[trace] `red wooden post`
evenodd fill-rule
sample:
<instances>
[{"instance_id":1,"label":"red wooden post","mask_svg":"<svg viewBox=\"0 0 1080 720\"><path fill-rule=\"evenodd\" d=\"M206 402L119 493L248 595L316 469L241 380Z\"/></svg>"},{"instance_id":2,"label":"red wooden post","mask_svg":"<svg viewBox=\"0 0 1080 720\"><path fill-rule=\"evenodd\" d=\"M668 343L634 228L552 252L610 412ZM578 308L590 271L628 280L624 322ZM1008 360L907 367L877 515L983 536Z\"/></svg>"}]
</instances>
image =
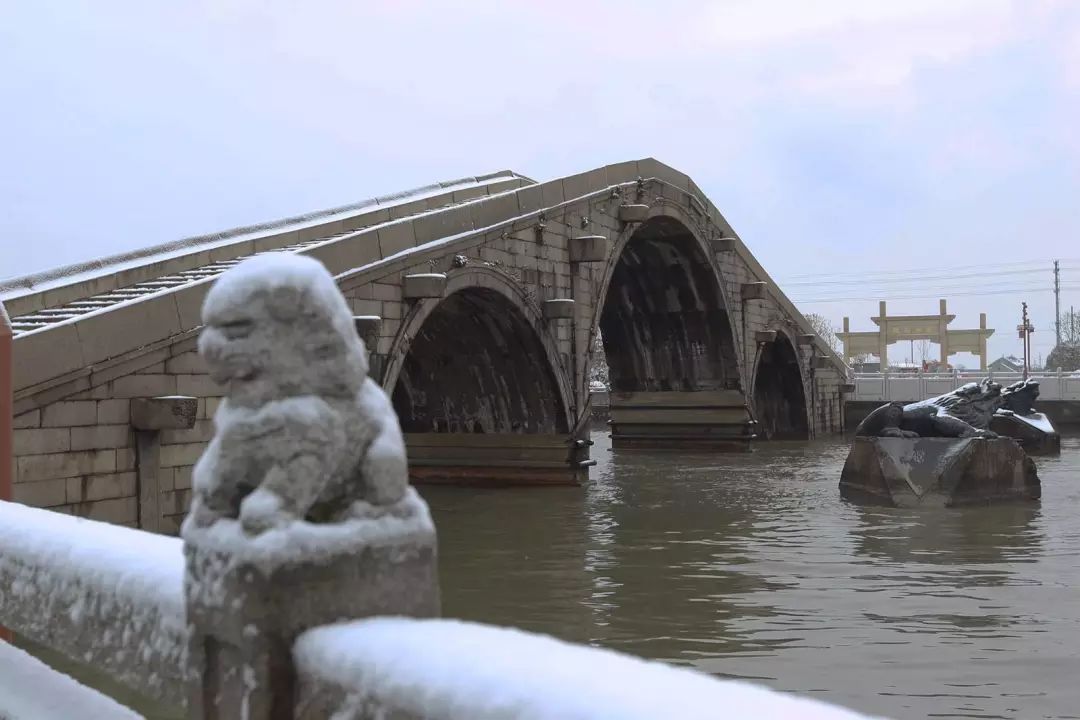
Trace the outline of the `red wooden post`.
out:
<instances>
[{"instance_id":1,"label":"red wooden post","mask_svg":"<svg viewBox=\"0 0 1080 720\"><path fill-rule=\"evenodd\" d=\"M13 429L13 334L10 321L2 302L0 302L0 501L11 501L13 497ZM11 632L0 625L0 641L11 641Z\"/></svg>"}]
</instances>

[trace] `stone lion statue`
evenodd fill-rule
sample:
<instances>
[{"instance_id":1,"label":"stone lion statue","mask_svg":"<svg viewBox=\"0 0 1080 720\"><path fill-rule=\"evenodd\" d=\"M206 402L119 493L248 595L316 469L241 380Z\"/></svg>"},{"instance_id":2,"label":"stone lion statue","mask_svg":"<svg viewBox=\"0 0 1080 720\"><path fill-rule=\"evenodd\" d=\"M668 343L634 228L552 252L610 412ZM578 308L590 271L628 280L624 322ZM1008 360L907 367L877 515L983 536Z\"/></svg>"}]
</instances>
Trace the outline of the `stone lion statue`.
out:
<instances>
[{"instance_id":1,"label":"stone lion statue","mask_svg":"<svg viewBox=\"0 0 1080 720\"><path fill-rule=\"evenodd\" d=\"M903 437L946 437L957 438L980 437L998 437L989 428L991 418L1003 402L1001 385L987 379L980 383L968 383L949 393L914 403L891 402L872 411L856 429L856 436Z\"/></svg>"},{"instance_id":2,"label":"stone lion statue","mask_svg":"<svg viewBox=\"0 0 1080 720\"><path fill-rule=\"evenodd\" d=\"M1003 389L1001 393L1003 404L1003 409L1019 415L1026 416L1036 412L1033 406L1039 395L1039 384L1037 380L1030 378L1014 383Z\"/></svg>"},{"instance_id":3,"label":"stone lion statue","mask_svg":"<svg viewBox=\"0 0 1080 720\"><path fill-rule=\"evenodd\" d=\"M221 518L238 518L245 533L254 534L299 520L321 523L380 514L403 499L408 489L407 461L402 433L388 396L368 376L367 351L354 329L352 313L327 270L312 258L273 252L245 260L221 276L209 291L202 309L204 327L199 339L199 350L213 379L227 390L214 419L217 432L194 469L192 507L185 524L203 528Z\"/></svg>"}]
</instances>

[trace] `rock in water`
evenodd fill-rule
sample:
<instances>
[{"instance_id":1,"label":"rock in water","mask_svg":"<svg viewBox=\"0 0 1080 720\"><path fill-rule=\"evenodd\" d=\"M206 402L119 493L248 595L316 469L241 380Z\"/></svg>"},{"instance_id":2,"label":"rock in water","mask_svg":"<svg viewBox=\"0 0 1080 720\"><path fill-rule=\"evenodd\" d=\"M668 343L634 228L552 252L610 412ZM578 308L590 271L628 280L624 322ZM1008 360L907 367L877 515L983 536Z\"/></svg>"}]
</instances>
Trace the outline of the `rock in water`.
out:
<instances>
[{"instance_id":1,"label":"rock in water","mask_svg":"<svg viewBox=\"0 0 1080 720\"><path fill-rule=\"evenodd\" d=\"M1028 455L1055 455L1061 453L1061 440L1060 435L1045 414L1034 412L1024 415L1013 413L1007 410L998 410L991 421L990 429L997 434L1016 439Z\"/></svg>"},{"instance_id":2,"label":"rock in water","mask_svg":"<svg viewBox=\"0 0 1080 720\"><path fill-rule=\"evenodd\" d=\"M952 438L856 437L842 472L839 486L842 497L853 501L890 506L910 507L927 505L943 507L1037 500L1041 494L1041 486L1034 463L1014 439L1008 438Z\"/></svg>"},{"instance_id":3,"label":"rock in water","mask_svg":"<svg viewBox=\"0 0 1080 720\"><path fill-rule=\"evenodd\" d=\"M990 423L990 429L995 433L1017 439L1028 454L1035 455L1060 454L1060 435L1046 415L1035 410L1033 406L1039 395L1039 383L1031 378L1010 385L1002 390L1001 395L1004 405L996 411Z\"/></svg>"}]
</instances>

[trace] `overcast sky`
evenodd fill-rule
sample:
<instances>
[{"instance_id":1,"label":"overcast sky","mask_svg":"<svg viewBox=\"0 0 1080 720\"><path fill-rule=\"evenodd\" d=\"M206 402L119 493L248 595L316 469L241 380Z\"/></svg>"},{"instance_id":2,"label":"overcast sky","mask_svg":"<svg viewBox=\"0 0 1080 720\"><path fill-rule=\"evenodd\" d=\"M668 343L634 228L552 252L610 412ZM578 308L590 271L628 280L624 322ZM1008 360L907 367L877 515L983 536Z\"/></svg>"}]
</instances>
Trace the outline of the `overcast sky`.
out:
<instances>
[{"instance_id":1,"label":"overcast sky","mask_svg":"<svg viewBox=\"0 0 1080 720\"><path fill-rule=\"evenodd\" d=\"M952 267L994 264L1044 272L957 279L949 296L957 327L975 327L980 309L990 315L993 353L1020 352L1015 330L1021 299L1031 304L1037 353L1050 350L1053 335L1050 260L1063 259L1064 305L1080 303L1080 3L1048 0L821 0L698 2L667 0L500 2L192 0L3 3L0 12L0 85L4 170L0 175L1 278L205 232L325 207L442 180L509 168L541 181L625 159L653 156L693 176L793 299L869 298L800 306L869 331L877 300L940 292ZM937 297L890 302L897 312L937 312ZM907 283L880 283L881 273L918 268ZM968 296L992 283L1014 293ZM839 284L847 270L858 284Z\"/></svg>"}]
</instances>

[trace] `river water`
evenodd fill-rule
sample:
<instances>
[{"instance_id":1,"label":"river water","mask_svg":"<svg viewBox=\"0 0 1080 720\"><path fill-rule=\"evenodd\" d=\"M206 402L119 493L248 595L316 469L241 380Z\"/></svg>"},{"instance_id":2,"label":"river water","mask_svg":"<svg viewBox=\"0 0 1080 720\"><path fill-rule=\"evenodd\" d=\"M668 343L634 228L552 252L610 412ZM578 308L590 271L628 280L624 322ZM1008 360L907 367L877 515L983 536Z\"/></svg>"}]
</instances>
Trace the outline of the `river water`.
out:
<instances>
[{"instance_id":1,"label":"river water","mask_svg":"<svg viewBox=\"0 0 1080 720\"><path fill-rule=\"evenodd\" d=\"M893 718L1080 718L1080 437L1065 437L1061 458L1036 458L1043 485L1043 501L1035 504L929 511L859 507L840 500L837 483L848 448L842 440L761 445L752 454L719 456L611 450L606 433L595 433L593 455L598 461L587 487L499 489L423 487L439 528L444 615L515 626L692 667L719 676L741 678Z\"/></svg>"},{"instance_id":2,"label":"river water","mask_svg":"<svg viewBox=\"0 0 1080 720\"><path fill-rule=\"evenodd\" d=\"M1080 718L1080 464L1080 436L1065 437L1061 458L1036 458L1043 486L1040 504L928 511L860 507L840 500L837 484L848 446L841 440L758 445L752 454L725 455L612 451L605 433L594 433L596 466L586 487L494 489L423 486L439 531L444 615L523 628L691 667L722 677L742 678L891 718ZM34 654L158 720L182 718L182 711L142 700L94 671L28 643Z\"/></svg>"}]
</instances>

